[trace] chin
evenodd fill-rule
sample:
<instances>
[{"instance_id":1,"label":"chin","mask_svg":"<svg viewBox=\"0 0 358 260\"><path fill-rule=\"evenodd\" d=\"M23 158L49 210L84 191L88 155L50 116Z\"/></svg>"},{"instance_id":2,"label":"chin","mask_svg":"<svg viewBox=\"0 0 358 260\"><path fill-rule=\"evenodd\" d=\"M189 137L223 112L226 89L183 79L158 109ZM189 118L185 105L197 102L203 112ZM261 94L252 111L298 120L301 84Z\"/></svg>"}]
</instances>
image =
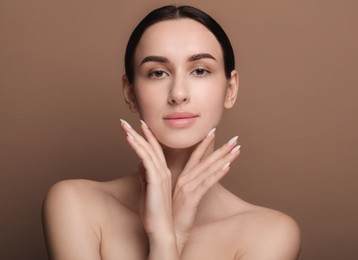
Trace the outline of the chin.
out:
<instances>
[{"instance_id":1,"label":"chin","mask_svg":"<svg viewBox=\"0 0 358 260\"><path fill-rule=\"evenodd\" d=\"M162 148L173 149L178 149L178 150L190 148L198 144L198 143L185 144L183 143L162 143L160 144L164 147Z\"/></svg>"},{"instance_id":2,"label":"chin","mask_svg":"<svg viewBox=\"0 0 358 260\"><path fill-rule=\"evenodd\" d=\"M190 148L197 145L199 143L205 138L205 135L201 136L195 135L197 136L192 135L188 136L189 135L180 136L182 135L174 135L170 136L166 136L166 138L162 138L158 139L158 140L163 147L171 149L183 149Z\"/></svg>"}]
</instances>

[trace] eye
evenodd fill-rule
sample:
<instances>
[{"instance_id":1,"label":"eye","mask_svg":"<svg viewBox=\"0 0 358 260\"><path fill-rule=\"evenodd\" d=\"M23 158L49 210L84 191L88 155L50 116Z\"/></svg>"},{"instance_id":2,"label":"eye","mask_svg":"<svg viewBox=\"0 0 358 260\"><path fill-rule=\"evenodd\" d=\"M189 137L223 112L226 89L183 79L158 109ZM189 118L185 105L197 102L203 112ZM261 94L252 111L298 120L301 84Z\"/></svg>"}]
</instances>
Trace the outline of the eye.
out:
<instances>
[{"instance_id":1,"label":"eye","mask_svg":"<svg viewBox=\"0 0 358 260\"><path fill-rule=\"evenodd\" d=\"M197 76L204 76L206 74L211 73L207 70L202 68L197 68L199 69L196 69L192 72Z\"/></svg>"},{"instance_id":2,"label":"eye","mask_svg":"<svg viewBox=\"0 0 358 260\"><path fill-rule=\"evenodd\" d=\"M156 70L149 73L149 75L150 78L162 78L166 76L167 75L168 75L165 71L161 70Z\"/></svg>"}]
</instances>

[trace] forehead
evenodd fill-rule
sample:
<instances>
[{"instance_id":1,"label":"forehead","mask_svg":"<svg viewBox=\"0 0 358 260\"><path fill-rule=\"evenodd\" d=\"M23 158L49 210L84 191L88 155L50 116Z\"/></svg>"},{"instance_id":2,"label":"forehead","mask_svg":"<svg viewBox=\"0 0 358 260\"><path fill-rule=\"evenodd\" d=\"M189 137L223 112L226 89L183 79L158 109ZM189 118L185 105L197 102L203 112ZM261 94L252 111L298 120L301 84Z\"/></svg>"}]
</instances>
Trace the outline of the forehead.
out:
<instances>
[{"instance_id":1,"label":"forehead","mask_svg":"<svg viewBox=\"0 0 358 260\"><path fill-rule=\"evenodd\" d=\"M208 53L215 57L218 60L222 60L223 56L220 44L212 32L199 22L188 18L183 18L179 19L158 22L146 29L141 38L136 49L135 58L136 61L148 55L158 55L162 56L177 58L181 57L185 58L197 53Z\"/></svg>"}]
</instances>

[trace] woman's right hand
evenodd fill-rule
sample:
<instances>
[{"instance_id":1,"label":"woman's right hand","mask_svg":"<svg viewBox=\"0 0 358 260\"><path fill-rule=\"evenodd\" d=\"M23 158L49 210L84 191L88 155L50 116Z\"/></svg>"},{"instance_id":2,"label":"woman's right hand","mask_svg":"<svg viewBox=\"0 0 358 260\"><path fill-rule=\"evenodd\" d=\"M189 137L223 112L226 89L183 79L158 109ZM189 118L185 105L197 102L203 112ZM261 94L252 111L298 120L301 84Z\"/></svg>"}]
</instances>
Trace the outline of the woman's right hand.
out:
<instances>
[{"instance_id":1,"label":"woman's right hand","mask_svg":"<svg viewBox=\"0 0 358 260\"><path fill-rule=\"evenodd\" d=\"M171 174L167 166L163 152L160 145L147 126L142 120L141 129L145 137L145 138L136 132L126 121L122 120L122 128L127 134L127 141L141 160L139 167L139 178L141 183L143 194L141 209L142 222L150 240L162 240L174 235L174 232L172 218L172 186Z\"/></svg>"}]
</instances>

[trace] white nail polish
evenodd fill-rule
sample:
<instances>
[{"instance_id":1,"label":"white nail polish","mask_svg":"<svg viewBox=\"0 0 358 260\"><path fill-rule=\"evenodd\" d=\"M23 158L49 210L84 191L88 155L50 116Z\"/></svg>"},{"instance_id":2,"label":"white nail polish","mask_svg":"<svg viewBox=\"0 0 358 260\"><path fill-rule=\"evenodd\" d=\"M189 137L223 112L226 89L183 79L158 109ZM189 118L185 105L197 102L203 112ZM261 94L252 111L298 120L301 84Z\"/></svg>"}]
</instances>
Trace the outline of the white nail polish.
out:
<instances>
[{"instance_id":1,"label":"white nail polish","mask_svg":"<svg viewBox=\"0 0 358 260\"><path fill-rule=\"evenodd\" d=\"M207 137L209 137L213 135L215 133L216 129L217 128L212 128L214 129L211 129L207 135Z\"/></svg>"},{"instance_id":2,"label":"white nail polish","mask_svg":"<svg viewBox=\"0 0 358 260\"><path fill-rule=\"evenodd\" d=\"M230 145L236 142L238 138L238 136L236 136L232 138L228 141L228 145Z\"/></svg>"},{"instance_id":3,"label":"white nail polish","mask_svg":"<svg viewBox=\"0 0 358 260\"><path fill-rule=\"evenodd\" d=\"M140 120L141 124L146 128L149 129L148 125L142 120Z\"/></svg>"},{"instance_id":4,"label":"white nail polish","mask_svg":"<svg viewBox=\"0 0 358 260\"><path fill-rule=\"evenodd\" d=\"M134 135L131 135L128 131L127 134L128 138L132 140L133 142L135 140L133 136Z\"/></svg>"},{"instance_id":5,"label":"white nail polish","mask_svg":"<svg viewBox=\"0 0 358 260\"><path fill-rule=\"evenodd\" d=\"M122 119L120 119L121 123L127 127L130 128L132 128L129 123Z\"/></svg>"},{"instance_id":6,"label":"white nail polish","mask_svg":"<svg viewBox=\"0 0 358 260\"><path fill-rule=\"evenodd\" d=\"M230 153L233 154L234 154L238 151L240 150L241 145L237 145L236 147L232 149Z\"/></svg>"},{"instance_id":7,"label":"white nail polish","mask_svg":"<svg viewBox=\"0 0 358 260\"><path fill-rule=\"evenodd\" d=\"M223 170L227 169L230 165L230 162L227 162L227 164L226 162L222 168L222 170Z\"/></svg>"}]
</instances>

